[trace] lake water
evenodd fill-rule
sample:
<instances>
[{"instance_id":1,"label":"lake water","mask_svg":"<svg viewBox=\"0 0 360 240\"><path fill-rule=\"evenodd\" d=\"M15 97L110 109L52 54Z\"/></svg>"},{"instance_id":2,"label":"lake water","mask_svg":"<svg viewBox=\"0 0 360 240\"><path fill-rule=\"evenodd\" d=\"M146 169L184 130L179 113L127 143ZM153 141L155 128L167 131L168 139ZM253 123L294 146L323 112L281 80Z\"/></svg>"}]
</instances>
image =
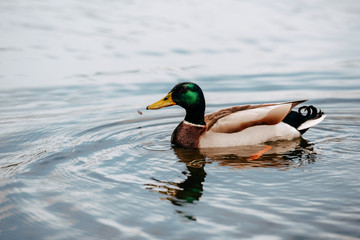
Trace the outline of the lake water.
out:
<instances>
[{"instance_id":1,"label":"lake water","mask_svg":"<svg viewBox=\"0 0 360 240\"><path fill-rule=\"evenodd\" d=\"M270 239L360 239L360 5L359 1L246 1L212 1L66 0L62 1L19 0L0 1L0 239ZM205 94L208 112L235 105L305 99L328 114L326 120L308 131L301 140L272 143L272 149L257 160L249 159L261 146L208 150L191 150L172 148L169 142L172 131L185 115L183 109L176 107L146 112L145 107L164 96L179 81L193 81L201 86Z\"/></svg>"}]
</instances>

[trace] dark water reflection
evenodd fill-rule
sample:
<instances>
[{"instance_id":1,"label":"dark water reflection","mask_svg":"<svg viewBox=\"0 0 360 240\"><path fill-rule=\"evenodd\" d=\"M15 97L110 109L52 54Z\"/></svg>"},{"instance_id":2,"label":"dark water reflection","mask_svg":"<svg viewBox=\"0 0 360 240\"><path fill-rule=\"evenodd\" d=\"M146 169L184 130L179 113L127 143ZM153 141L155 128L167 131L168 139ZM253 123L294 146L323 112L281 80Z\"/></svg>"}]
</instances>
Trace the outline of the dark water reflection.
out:
<instances>
[{"instance_id":1,"label":"dark water reflection","mask_svg":"<svg viewBox=\"0 0 360 240\"><path fill-rule=\"evenodd\" d=\"M295 167L300 167L306 164L310 164L315 162L317 153L314 149L315 145L302 138L292 141L284 141L272 142L264 145L224 148L196 149L188 149L173 147L173 150L180 162L185 163L186 169L182 173L186 178L180 182L173 182L163 181L156 178L152 178L157 184L145 184L146 188L167 196L159 198L168 201L177 206L183 206L186 204L191 204L199 201L203 193L203 185L206 179L205 165L210 164L217 164L218 166L227 167L237 171L246 170L254 168L272 168L285 171ZM179 210L175 210L181 215L191 220L196 220L196 217L186 214ZM258 152L270 148L258 156Z\"/></svg>"}]
</instances>

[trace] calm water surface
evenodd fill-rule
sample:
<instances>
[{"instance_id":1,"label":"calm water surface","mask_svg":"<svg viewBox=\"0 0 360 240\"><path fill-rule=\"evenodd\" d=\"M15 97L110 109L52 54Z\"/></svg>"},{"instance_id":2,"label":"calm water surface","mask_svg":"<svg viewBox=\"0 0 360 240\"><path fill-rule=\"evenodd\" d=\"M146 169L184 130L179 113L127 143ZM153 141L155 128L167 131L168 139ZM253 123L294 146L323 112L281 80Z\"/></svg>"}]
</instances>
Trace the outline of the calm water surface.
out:
<instances>
[{"instance_id":1,"label":"calm water surface","mask_svg":"<svg viewBox=\"0 0 360 240\"><path fill-rule=\"evenodd\" d=\"M0 1L0 4L0 173L0 239L263 239L360 239L360 107L360 5L358 1L302 1L297 3L285 1L274 3L267 1L163 1L86 1L76 0L54 1ZM172 131L183 118L185 112L179 107L147 112L144 107L162 97L179 81L194 81L204 89L208 112L240 104L310 99L309 103L321 108L328 116L324 122L308 131L301 140L272 143L272 149L255 161L248 158L265 146L199 150L172 148L169 142Z\"/></svg>"}]
</instances>

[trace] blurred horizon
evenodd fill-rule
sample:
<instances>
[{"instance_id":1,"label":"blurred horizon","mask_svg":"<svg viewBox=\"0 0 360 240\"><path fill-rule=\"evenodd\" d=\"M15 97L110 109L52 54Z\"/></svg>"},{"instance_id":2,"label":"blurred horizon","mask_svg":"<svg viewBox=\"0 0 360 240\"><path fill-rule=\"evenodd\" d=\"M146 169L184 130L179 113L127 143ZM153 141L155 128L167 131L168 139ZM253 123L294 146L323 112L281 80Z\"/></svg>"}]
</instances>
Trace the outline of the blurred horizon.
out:
<instances>
[{"instance_id":1,"label":"blurred horizon","mask_svg":"<svg viewBox=\"0 0 360 240\"><path fill-rule=\"evenodd\" d=\"M203 77L232 75L241 76L265 74L316 72L346 72L358 75L360 66L360 5L353 1L305 1L289 3L285 1L270 2L266 1L246 1L200 2L191 0L174 2L159 0L149 2L139 1L108 1L104 2L75 0L55 1L24 1L4 1L0 2L1 29L0 48L0 81L3 88L31 88L91 84L103 84L142 83L152 81L175 82L179 79L194 79Z\"/></svg>"}]
</instances>

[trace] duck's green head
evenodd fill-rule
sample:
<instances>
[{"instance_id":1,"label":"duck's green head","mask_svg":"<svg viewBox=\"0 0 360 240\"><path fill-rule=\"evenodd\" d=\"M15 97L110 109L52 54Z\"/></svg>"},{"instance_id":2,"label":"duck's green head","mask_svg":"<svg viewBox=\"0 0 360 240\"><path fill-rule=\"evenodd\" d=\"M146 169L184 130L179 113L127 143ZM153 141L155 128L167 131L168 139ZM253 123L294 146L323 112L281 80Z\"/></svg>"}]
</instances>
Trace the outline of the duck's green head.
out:
<instances>
[{"instance_id":1,"label":"duck's green head","mask_svg":"<svg viewBox=\"0 0 360 240\"><path fill-rule=\"evenodd\" d=\"M148 106L147 109L158 109L174 105L178 105L186 109L191 109L196 108L205 107L205 103L203 93L201 89L197 84L190 82L184 82L176 85L163 99Z\"/></svg>"},{"instance_id":2,"label":"duck's green head","mask_svg":"<svg viewBox=\"0 0 360 240\"><path fill-rule=\"evenodd\" d=\"M173 87L173 89L162 99L148 106L147 109L158 109L174 105L178 105L184 108L187 113L185 119L194 123L203 122L204 113L205 109L205 102L203 93L201 89L197 84L190 82L182 82ZM200 115L202 119L198 119ZM196 120L192 120L195 116Z\"/></svg>"}]
</instances>

